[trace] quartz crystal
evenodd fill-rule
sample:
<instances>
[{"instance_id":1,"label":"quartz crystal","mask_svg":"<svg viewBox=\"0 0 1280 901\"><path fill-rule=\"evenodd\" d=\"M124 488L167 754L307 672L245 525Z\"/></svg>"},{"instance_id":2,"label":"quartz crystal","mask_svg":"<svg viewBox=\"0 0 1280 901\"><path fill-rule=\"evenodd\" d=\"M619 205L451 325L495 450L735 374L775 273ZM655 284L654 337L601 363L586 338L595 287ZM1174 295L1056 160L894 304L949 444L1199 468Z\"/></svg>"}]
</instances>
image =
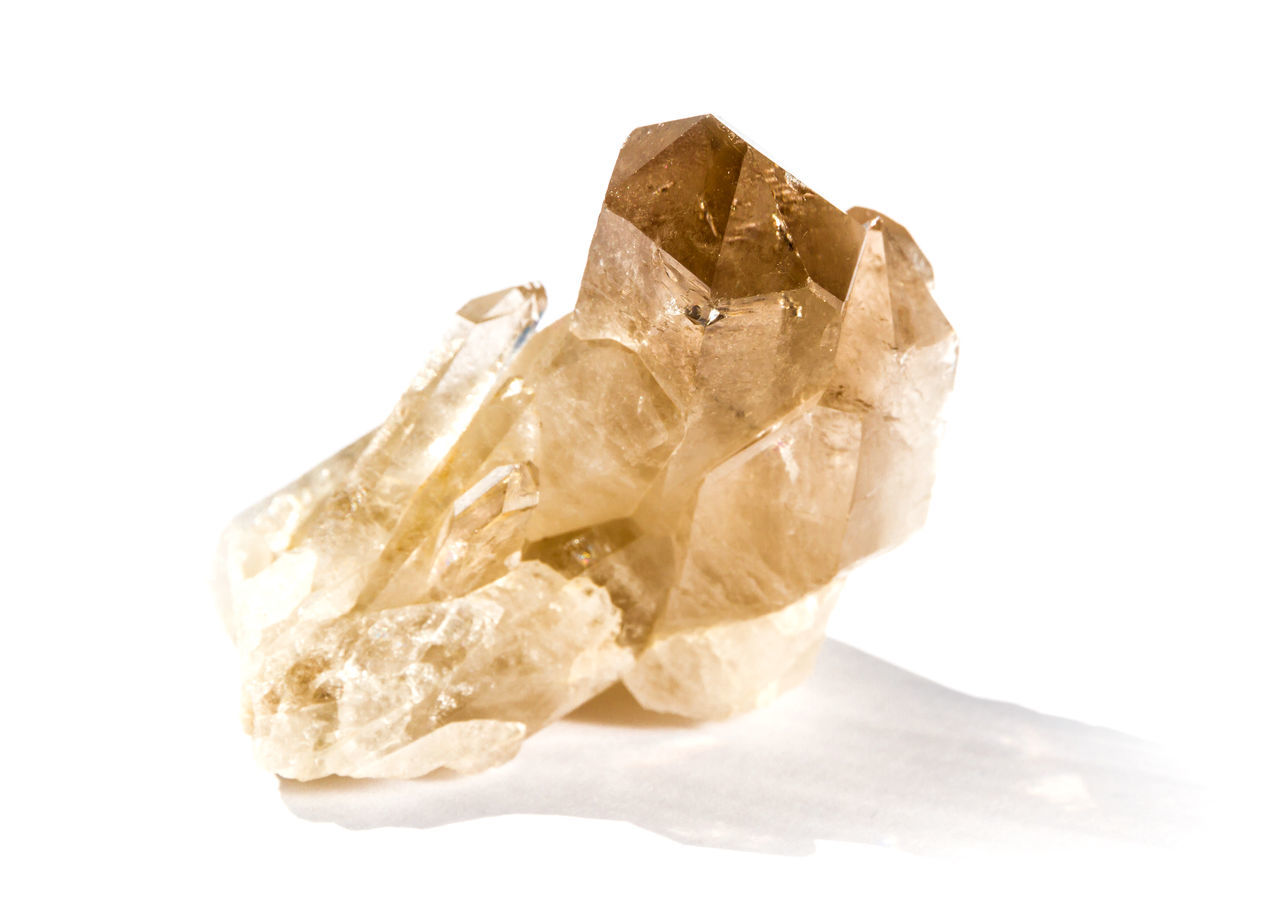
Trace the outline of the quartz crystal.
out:
<instances>
[{"instance_id":1,"label":"quartz crystal","mask_svg":"<svg viewBox=\"0 0 1280 901\"><path fill-rule=\"evenodd\" d=\"M330 775L412 778L442 767L468 772L505 761L526 736L620 680L644 707L694 718L725 717L758 707L807 676L847 568L867 555L896 543L921 524L928 504L941 405L953 382L955 335L930 296L931 267L904 228L870 209L839 210L708 116L640 128L627 139L609 182L574 313L535 333L546 299L536 285L514 288L468 302L386 422L235 520L223 536L217 575L221 604L242 661L244 721L261 764L284 776L305 780Z\"/></svg>"}]
</instances>

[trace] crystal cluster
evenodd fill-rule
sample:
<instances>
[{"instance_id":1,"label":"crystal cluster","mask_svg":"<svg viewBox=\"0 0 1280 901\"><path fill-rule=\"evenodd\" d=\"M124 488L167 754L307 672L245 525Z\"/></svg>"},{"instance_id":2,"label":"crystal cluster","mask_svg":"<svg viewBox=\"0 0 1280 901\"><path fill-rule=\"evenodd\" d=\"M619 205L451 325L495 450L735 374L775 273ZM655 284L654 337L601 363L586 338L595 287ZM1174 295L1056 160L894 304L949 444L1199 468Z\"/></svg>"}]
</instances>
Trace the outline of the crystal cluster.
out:
<instances>
[{"instance_id":1,"label":"crystal cluster","mask_svg":"<svg viewBox=\"0 0 1280 901\"><path fill-rule=\"evenodd\" d=\"M327 775L414 777L442 767L471 772L513 756L524 737L620 680L644 707L696 718L724 717L757 707L806 677L844 573L858 559L901 540L924 520L941 405L953 382L955 335L930 296L931 267L903 227L870 209L836 209L709 116L638 128L622 148L609 184L574 313L535 333L546 300L539 287L517 287L469 302L385 423L232 522L223 539L217 572L224 612L242 658L244 721L262 765L284 776L306 780Z\"/></svg>"}]
</instances>

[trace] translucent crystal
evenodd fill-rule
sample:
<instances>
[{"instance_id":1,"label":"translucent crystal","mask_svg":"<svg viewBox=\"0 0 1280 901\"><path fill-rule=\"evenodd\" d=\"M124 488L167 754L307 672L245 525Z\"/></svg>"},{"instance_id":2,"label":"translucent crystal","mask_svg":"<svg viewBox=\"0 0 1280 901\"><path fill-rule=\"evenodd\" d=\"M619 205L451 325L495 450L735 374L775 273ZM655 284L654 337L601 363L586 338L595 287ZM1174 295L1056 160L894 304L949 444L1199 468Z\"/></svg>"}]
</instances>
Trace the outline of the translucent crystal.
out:
<instances>
[{"instance_id":1,"label":"translucent crystal","mask_svg":"<svg viewBox=\"0 0 1280 901\"><path fill-rule=\"evenodd\" d=\"M412 777L442 767L468 771L504 761L534 731L619 680L647 707L694 717L723 717L761 705L805 678L848 566L918 528L927 510L941 406L954 378L955 336L930 296L931 267L903 227L870 210L833 207L709 116L638 129L623 147L610 182L573 314L528 338L546 303L539 288L525 286L472 301L384 424L236 520L224 536L218 574L225 614L242 655L246 725L264 766L301 780L331 774Z\"/></svg>"}]
</instances>

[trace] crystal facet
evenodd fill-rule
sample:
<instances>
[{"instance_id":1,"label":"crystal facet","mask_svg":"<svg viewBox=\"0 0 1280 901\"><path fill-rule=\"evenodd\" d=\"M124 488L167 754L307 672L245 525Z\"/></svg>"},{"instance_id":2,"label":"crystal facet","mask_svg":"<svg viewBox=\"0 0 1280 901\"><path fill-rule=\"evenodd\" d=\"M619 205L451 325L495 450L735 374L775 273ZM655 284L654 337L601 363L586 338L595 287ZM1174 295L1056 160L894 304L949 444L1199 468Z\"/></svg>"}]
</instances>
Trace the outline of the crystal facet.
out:
<instances>
[{"instance_id":1,"label":"crystal facet","mask_svg":"<svg viewBox=\"0 0 1280 901\"><path fill-rule=\"evenodd\" d=\"M217 574L225 616L243 659L245 723L260 762L277 773L302 780L329 775L415 777L441 767L467 772L508 760L526 736L619 680L647 708L699 718L730 716L765 703L806 676L848 567L869 554L899 542L920 525L927 510L941 408L954 377L955 335L930 296L931 268L905 229L870 209L838 210L709 116L638 128L623 147L610 180L574 313L535 334L546 298L532 285L470 301L385 423L235 520L224 535Z\"/></svg>"}]
</instances>

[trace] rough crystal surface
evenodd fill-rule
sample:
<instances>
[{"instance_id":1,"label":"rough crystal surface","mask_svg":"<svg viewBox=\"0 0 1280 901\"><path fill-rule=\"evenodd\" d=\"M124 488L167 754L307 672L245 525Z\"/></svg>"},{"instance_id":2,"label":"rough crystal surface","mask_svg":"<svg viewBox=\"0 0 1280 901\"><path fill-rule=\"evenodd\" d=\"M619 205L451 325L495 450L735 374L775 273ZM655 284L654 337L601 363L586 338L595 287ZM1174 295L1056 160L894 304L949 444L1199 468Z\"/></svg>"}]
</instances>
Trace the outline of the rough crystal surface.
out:
<instances>
[{"instance_id":1,"label":"rough crystal surface","mask_svg":"<svg viewBox=\"0 0 1280 901\"><path fill-rule=\"evenodd\" d=\"M729 716L761 705L806 677L848 567L901 540L922 523L928 504L941 407L954 376L956 337L929 294L933 271L905 229L874 211L833 207L709 115L637 129L625 143L609 184L573 314L535 333L546 299L537 286L517 287L469 302L384 424L239 517L224 533L216 576L225 617L242 656L245 723L260 762L279 774L304 780L332 774L410 778L443 767L468 772L503 762L529 734L620 680L645 707L700 718Z\"/></svg>"}]
</instances>

